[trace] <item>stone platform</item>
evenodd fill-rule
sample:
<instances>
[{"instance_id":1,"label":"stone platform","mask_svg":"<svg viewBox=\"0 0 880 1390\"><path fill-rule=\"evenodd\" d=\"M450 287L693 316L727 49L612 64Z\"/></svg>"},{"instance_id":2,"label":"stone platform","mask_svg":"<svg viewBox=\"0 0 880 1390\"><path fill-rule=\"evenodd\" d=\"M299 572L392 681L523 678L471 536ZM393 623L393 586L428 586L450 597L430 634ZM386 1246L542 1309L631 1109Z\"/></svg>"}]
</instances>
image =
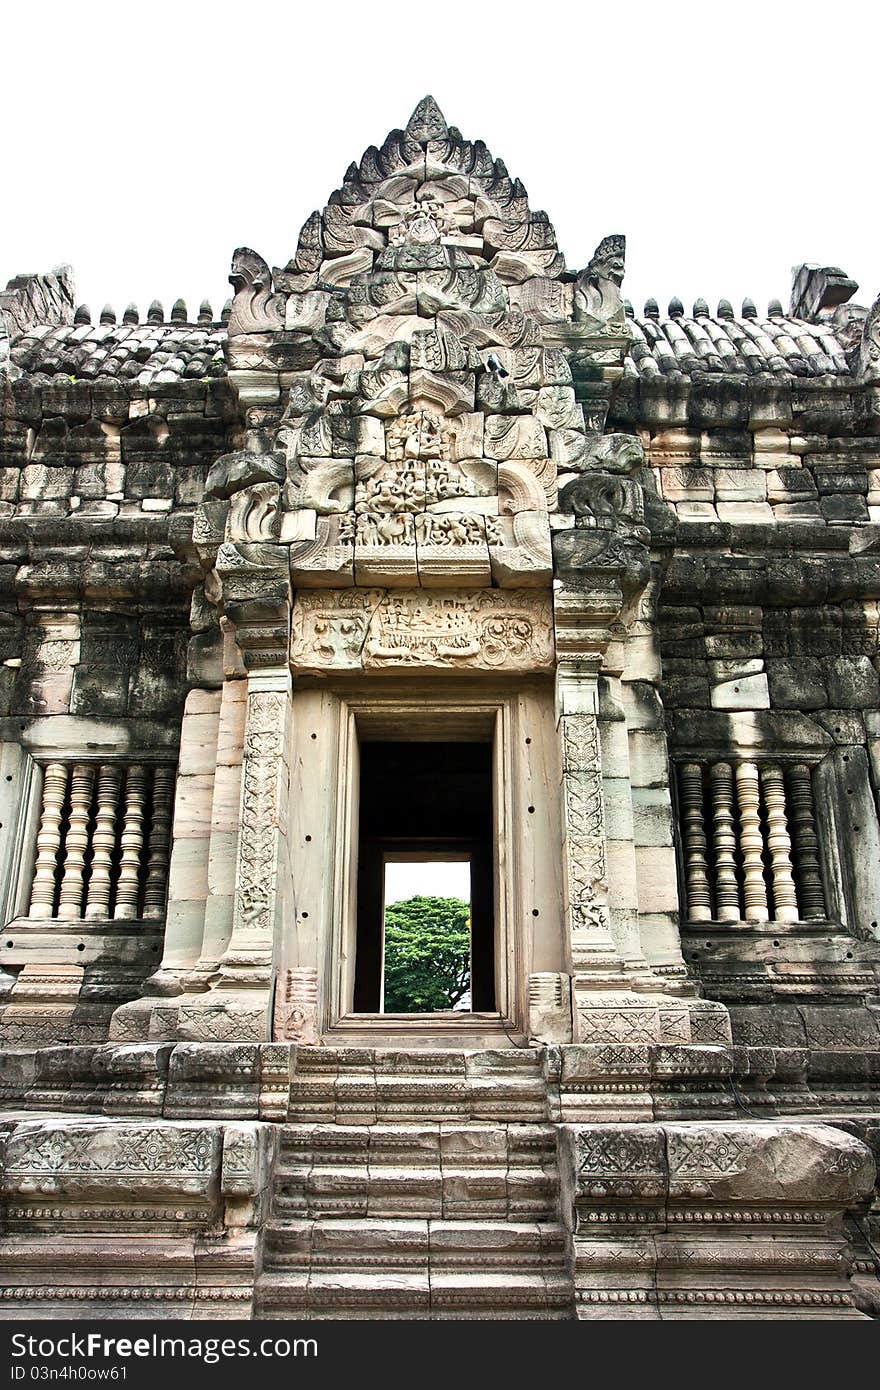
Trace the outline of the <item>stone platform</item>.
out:
<instances>
[{"instance_id":1,"label":"stone platform","mask_svg":"<svg viewBox=\"0 0 880 1390\"><path fill-rule=\"evenodd\" d=\"M879 1107L867 1071L880 1057L856 1054L745 1047L538 1047L473 1053L188 1043L59 1048L9 1053L3 1070L1 1317L554 1319L705 1317L858 1318L876 1306L877 1281L869 1260Z\"/></svg>"}]
</instances>

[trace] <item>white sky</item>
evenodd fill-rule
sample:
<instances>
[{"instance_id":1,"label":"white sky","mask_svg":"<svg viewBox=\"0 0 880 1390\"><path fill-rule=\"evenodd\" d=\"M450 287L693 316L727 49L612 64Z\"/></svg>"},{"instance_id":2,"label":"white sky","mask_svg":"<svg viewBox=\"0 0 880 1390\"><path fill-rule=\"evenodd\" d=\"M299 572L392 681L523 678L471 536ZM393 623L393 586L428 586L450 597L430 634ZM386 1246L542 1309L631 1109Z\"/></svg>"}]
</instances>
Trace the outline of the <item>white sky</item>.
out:
<instances>
[{"instance_id":1,"label":"white sky","mask_svg":"<svg viewBox=\"0 0 880 1390\"><path fill-rule=\"evenodd\" d=\"M870 303L880 290L876 236L878 201L876 173L878 5L750 0L725 5L683 0L517 5L508 0L437 0L432 4L335 0L323 4L165 0L142 3L44 3L6 5L2 25L0 277L73 263L78 296L96 314L108 299L119 312L134 298L143 313L151 300L223 303L232 249L248 244L277 266L294 254L299 226L339 183L349 163L405 120L428 90L467 139L481 138L527 186L532 207L548 211L569 265L583 267L602 235L620 231L628 236L626 293L638 307L646 296L718 299L788 299L791 265L803 261L838 264L861 283L858 300Z\"/></svg>"},{"instance_id":2,"label":"white sky","mask_svg":"<svg viewBox=\"0 0 880 1390\"><path fill-rule=\"evenodd\" d=\"M435 861L418 863L410 862L386 862L385 876L385 901L386 905L406 900L413 896L452 896L470 902L470 865L466 862Z\"/></svg>"}]
</instances>

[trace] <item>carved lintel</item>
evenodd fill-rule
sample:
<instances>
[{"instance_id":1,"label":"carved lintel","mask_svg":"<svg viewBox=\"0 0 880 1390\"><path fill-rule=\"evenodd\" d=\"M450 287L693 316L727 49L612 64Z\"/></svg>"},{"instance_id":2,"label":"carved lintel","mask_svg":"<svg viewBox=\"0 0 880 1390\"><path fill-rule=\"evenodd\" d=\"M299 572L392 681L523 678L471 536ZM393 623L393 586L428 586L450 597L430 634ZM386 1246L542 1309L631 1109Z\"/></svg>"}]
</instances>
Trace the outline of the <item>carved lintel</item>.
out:
<instances>
[{"instance_id":1,"label":"carved lintel","mask_svg":"<svg viewBox=\"0 0 880 1390\"><path fill-rule=\"evenodd\" d=\"M405 669L550 671L554 667L550 596L536 591L486 589L466 594L448 590L351 590L298 593L293 612L291 662L295 671Z\"/></svg>"}]
</instances>

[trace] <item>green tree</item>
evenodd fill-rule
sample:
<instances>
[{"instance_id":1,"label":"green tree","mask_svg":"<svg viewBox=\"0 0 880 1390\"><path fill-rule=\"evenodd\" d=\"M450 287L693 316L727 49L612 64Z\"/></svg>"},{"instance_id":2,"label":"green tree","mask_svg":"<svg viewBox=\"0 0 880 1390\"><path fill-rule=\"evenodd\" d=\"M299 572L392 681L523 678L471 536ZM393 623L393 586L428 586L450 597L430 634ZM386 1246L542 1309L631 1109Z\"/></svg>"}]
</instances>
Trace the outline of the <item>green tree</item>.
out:
<instances>
[{"instance_id":1,"label":"green tree","mask_svg":"<svg viewBox=\"0 0 880 1390\"><path fill-rule=\"evenodd\" d=\"M453 1008L467 992L470 984L470 933L469 904L457 898L417 896L388 906L385 913L385 1013L428 1012Z\"/></svg>"}]
</instances>

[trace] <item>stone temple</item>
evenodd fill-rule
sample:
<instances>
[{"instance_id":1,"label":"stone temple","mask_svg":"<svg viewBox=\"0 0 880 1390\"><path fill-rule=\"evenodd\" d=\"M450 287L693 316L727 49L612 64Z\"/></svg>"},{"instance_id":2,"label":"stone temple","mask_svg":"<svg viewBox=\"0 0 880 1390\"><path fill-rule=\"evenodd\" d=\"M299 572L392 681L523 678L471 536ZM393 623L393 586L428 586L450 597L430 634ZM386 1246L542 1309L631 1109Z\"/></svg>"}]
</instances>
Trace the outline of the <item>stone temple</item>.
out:
<instances>
[{"instance_id":1,"label":"stone temple","mask_svg":"<svg viewBox=\"0 0 880 1390\"><path fill-rule=\"evenodd\" d=\"M622 296L625 238L605 235L582 271L567 269L550 221L482 142L466 140L425 97L407 123L353 164L280 269L246 247L233 253L230 306L90 312L75 305L69 270L15 277L0 295L0 700L2 1317L503 1319L862 1318L880 1313L874 1152L880 1151L880 307L852 303L858 287L839 268L799 267L789 308L648 302L639 315ZM388 863L448 856L471 874L470 1007L424 1013L383 1012L383 882Z\"/></svg>"}]
</instances>

